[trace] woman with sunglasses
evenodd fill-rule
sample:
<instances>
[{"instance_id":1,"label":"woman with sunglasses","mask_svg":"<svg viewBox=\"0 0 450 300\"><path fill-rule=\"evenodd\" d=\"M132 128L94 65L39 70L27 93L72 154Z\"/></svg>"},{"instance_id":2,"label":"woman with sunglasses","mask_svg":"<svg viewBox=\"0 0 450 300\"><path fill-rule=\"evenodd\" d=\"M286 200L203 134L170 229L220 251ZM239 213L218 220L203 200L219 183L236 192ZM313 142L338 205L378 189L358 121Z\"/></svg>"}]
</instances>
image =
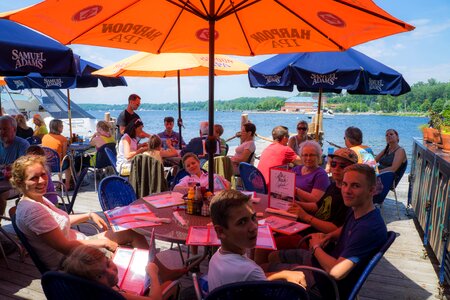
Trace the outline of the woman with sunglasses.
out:
<instances>
[{"instance_id":1,"label":"woman with sunglasses","mask_svg":"<svg viewBox=\"0 0 450 300\"><path fill-rule=\"evenodd\" d=\"M132 158L138 154L145 152L147 149L148 145L147 143L139 144L137 138L142 135L144 125L140 119L134 119L127 125L124 131L124 134L119 142L116 167L120 172L121 175L126 176L130 175L131 163Z\"/></svg>"},{"instance_id":2,"label":"woman with sunglasses","mask_svg":"<svg viewBox=\"0 0 450 300\"><path fill-rule=\"evenodd\" d=\"M299 151L303 165L296 166L291 170L296 173L296 197L303 202L317 202L324 194L330 183L326 171L320 167L320 163L322 152L321 146L316 141L306 141L301 144Z\"/></svg>"},{"instance_id":3,"label":"woman with sunglasses","mask_svg":"<svg viewBox=\"0 0 450 300\"><path fill-rule=\"evenodd\" d=\"M378 166L380 173L388 171L394 172L396 176L396 183L398 183L406 169L407 163L407 158L405 150L399 144L399 136L397 131L393 129L388 129L386 132L386 140L387 144L384 150L378 154L375 158L379 165Z\"/></svg>"},{"instance_id":4,"label":"woman with sunglasses","mask_svg":"<svg viewBox=\"0 0 450 300\"><path fill-rule=\"evenodd\" d=\"M296 128L297 128L297 134L289 138L288 145L291 149L293 149L295 153L299 154L300 143L301 144L306 141L312 139L307 135L308 131L308 124L306 121L302 120L300 121L299 121Z\"/></svg>"}]
</instances>

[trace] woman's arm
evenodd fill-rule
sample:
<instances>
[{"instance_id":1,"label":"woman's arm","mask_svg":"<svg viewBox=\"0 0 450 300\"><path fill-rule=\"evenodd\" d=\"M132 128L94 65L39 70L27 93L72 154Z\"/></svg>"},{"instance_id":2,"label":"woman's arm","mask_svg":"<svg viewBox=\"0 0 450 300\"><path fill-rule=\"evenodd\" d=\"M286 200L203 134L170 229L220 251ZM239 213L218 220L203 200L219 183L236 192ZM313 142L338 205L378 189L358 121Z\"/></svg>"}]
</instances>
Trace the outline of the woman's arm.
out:
<instances>
[{"instance_id":1,"label":"woman's arm","mask_svg":"<svg viewBox=\"0 0 450 300\"><path fill-rule=\"evenodd\" d=\"M178 153L176 149L174 148L170 139L168 139L166 140L166 144L168 148L169 149L162 149L160 152L160 154L162 158L167 157L177 157L178 155Z\"/></svg>"},{"instance_id":2,"label":"woman's arm","mask_svg":"<svg viewBox=\"0 0 450 300\"><path fill-rule=\"evenodd\" d=\"M127 136L125 137L124 138L124 155L125 159L130 160L135 156L146 151L146 147L142 146L138 146L138 149L134 151L131 151L131 138Z\"/></svg>"},{"instance_id":3,"label":"woman's arm","mask_svg":"<svg viewBox=\"0 0 450 300\"><path fill-rule=\"evenodd\" d=\"M69 215L69 220L71 225L75 225L89 220L93 221L96 225L104 231L108 229L108 227L105 221L99 216L95 213L91 212L88 213L71 215Z\"/></svg>"},{"instance_id":4,"label":"woman's arm","mask_svg":"<svg viewBox=\"0 0 450 300\"><path fill-rule=\"evenodd\" d=\"M300 201L311 202L317 202L325 193L326 192L315 188L309 193L299 188L296 188L296 195L299 199Z\"/></svg>"},{"instance_id":5,"label":"woman's arm","mask_svg":"<svg viewBox=\"0 0 450 300\"><path fill-rule=\"evenodd\" d=\"M288 212L295 214L296 214L299 220L304 223L309 224L314 228L321 232L326 233L332 232L338 228L336 225L331 222L321 220L306 212L301 205L295 204L293 204L288 210ZM309 204L314 204L312 203L306 203Z\"/></svg>"}]
</instances>

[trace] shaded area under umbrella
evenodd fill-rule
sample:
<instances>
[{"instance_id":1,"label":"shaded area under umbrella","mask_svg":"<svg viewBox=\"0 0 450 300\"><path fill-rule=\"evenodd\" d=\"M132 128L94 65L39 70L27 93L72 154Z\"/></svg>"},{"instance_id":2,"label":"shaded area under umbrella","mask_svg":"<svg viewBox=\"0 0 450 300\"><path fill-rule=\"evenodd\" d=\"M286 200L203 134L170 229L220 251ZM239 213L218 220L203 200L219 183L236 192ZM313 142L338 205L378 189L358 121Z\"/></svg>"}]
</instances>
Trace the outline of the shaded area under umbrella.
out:
<instances>
[{"instance_id":1,"label":"shaded area under umbrella","mask_svg":"<svg viewBox=\"0 0 450 300\"><path fill-rule=\"evenodd\" d=\"M108 66L93 73L94 75L111 76L162 77L177 77L178 97L178 117L177 124L179 128L180 140L180 144L182 139L182 131L183 123L181 115L181 90L180 77L189 76L207 76L209 73L209 54L175 53L150 54L145 52L141 52L136 54ZM224 55L215 55L214 60L214 75L226 75L247 74L249 65Z\"/></svg>"},{"instance_id":2,"label":"shaded area under umbrella","mask_svg":"<svg viewBox=\"0 0 450 300\"><path fill-rule=\"evenodd\" d=\"M295 85L299 91L319 92L319 97L315 133L316 141L319 136L319 115L321 114L322 92L330 92L339 93L344 89L351 94L380 95L390 95L397 96L409 92L410 87L401 74L393 69L353 49L342 52L307 52L277 55L255 65L250 68L248 74L251 87L288 91L292 92Z\"/></svg>"},{"instance_id":3,"label":"shaded area under umbrella","mask_svg":"<svg viewBox=\"0 0 450 300\"><path fill-rule=\"evenodd\" d=\"M102 67L93 63L79 58L79 68L77 76L46 76L36 73L31 73L25 76L13 76L5 77L4 80L9 88L13 90L30 89L36 88L37 89L67 89L69 127L70 137L72 137L71 110L70 89L77 88L81 88L98 87L100 81L104 87L127 86L126 80L122 77L114 78L92 74L93 72L102 68Z\"/></svg>"},{"instance_id":4,"label":"shaded area under umbrella","mask_svg":"<svg viewBox=\"0 0 450 300\"><path fill-rule=\"evenodd\" d=\"M209 54L209 85L208 108L209 130L209 186L213 187L213 154L215 139L213 134L214 116L214 53L245 55L288 53L303 51L340 51L368 41L398 33L413 30L414 27L390 15L370 0L366 0L360 3L352 0L225 0L221 1L209 0L125 0L112 2L108 0L47 0L30 7L1 15L46 33L65 44L75 43L158 53L183 52Z\"/></svg>"}]
</instances>

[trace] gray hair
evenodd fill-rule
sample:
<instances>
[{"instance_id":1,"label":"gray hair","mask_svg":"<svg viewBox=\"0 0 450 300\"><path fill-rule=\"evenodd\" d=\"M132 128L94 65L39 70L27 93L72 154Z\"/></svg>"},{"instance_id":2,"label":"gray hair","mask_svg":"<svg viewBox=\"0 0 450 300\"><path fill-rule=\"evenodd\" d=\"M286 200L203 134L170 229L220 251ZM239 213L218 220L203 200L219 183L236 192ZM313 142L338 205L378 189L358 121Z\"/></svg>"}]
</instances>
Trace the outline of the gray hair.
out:
<instances>
[{"instance_id":1,"label":"gray hair","mask_svg":"<svg viewBox=\"0 0 450 300\"><path fill-rule=\"evenodd\" d=\"M49 125L50 131L50 133L55 134L61 134L61 132L59 130L59 126L63 125L63 122L61 120L57 119L52 119L54 120L51 120Z\"/></svg>"},{"instance_id":2,"label":"gray hair","mask_svg":"<svg viewBox=\"0 0 450 300\"><path fill-rule=\"evenodd\" d=\"M322 149L319 143L315 141L309 140L306 141L301 143L299 149L299 154L302 155L303 149L308 146L309 146L313 147L316 153L319 160L322 154Z\"/></svg>"},{"instance_id":3,"label":"gray hair","mask_svg":"<svg viewBox=\"0 0 450 300\"><path fill-rule=\"evenodd\" d=\"M4 116L1 116L0 118L0 122L7 121L8 121L13 128L17 129L17 121L12 117L8 115Z\"/></svg>"}]
</instances>

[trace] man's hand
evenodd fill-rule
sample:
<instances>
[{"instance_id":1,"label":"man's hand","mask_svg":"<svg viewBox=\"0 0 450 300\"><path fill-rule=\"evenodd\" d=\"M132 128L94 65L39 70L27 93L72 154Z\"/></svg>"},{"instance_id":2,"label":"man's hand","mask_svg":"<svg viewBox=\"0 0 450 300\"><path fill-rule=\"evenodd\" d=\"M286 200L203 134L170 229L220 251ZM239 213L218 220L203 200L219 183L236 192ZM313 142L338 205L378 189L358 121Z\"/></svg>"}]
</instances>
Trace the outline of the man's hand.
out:
<instances>
[{"instance_id":1,"label":"man's hand","mask_svg":"<svg viewBox=\"0 0 450 300\"><path fill-rule=\"evenodd\" d=\"M303 272L299 271L296 271L284 270L273 274L268 277L268 280L276 280L283 279L292 283L301 285L302 287L306 288L307 285L305 276Z\"/></svg>"},{"instance_id":2,"label":"man's hand","mask_svg":"<svg viewBox=\"0 0 450 300\"><path fill-rule=\"evenodd\" d=\"M153 274L157 275L159 270L158 266L154 263L153 262L149 262L146 267L146 273L150 275Z\"/></svg>"},{"instance_id":3,"label":"man's hand","mask_svg":"<svg viewBox=\"0 0 450 300\"><path fill-rule=\"evenodd\" d=\"M111 240L107 239L106 238L105 243L103 247L112 252L115 252L116 248L117 250L118 245L117 243Z\"/></svg>"}]
</instances>

